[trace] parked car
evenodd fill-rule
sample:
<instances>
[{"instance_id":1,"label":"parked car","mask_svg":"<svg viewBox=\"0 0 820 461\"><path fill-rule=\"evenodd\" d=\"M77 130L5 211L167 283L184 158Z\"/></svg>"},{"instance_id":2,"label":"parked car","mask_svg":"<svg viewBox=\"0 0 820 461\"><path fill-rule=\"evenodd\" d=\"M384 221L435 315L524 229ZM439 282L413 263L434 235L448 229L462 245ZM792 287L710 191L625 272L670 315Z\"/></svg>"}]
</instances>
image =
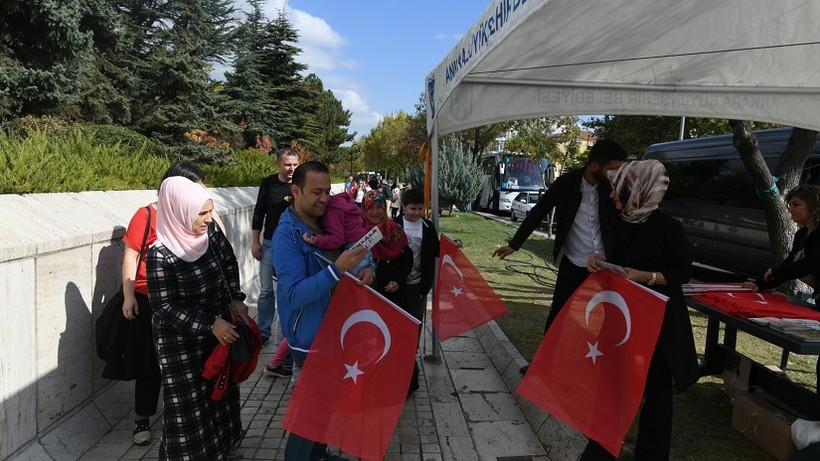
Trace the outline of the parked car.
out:
<instances>
[{"instance_id":1,"label":"parked car","mask_svg":"<svg viewBox=\"0 0 820 461\"><path fill-rule=\"evenodd\" d=\"M767 223L758 196L738 153L732 143L732 135L724 135L656 144L648 148L643 158L660 160L665 166L670 179L669 190L659 208L682 223L691 246L691 254L695 261L742 274L758 276L776 263L772 260ZM760 149L769 170L773 172L791 134L791 128L756 131ZM820 184L820 144L817 144L804 165L800 183Z\"/></svg>"},{"instance_id":2,"label":"parked car","mask_svg":"<svg viewBox=\"0 0 820 461\"><path fill-rule=\"evenodd\" d=\"M519 192L513 200L511 204L510 217L511 221L516 222L519 218L524 219L533 207L538 201L540 197L539 192Z\"/></svg>"},{"instance_id":3,"label":"parked car","mask_svg":"<svg viewBox=\"0 0 820 461\"><path fill-rule=\"evenodd\" d=\"M502 214L507 214L511 212L511 207L514 200L517 195L522 192L516 191L503 191L505 192L500 192L497 213Z\"/></svg>"}]
</instances>

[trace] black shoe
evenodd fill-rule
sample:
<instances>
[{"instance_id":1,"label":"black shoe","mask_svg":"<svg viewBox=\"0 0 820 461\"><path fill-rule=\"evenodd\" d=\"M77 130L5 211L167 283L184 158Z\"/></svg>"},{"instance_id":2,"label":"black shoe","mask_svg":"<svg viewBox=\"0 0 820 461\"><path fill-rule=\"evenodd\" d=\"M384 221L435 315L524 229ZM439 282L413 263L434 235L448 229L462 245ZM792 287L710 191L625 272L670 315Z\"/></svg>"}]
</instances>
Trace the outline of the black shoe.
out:
<instances>
[{"instance_id":1,"label":"black shoe","mask_svg":"<svg viewBox=\"0 0 820 461\"><path fill-rule=\"evenodd\" d=\"M281 377L285 378L293 376L293 371L292 367L287 367L283 365L279 365L275 367L273 367L268 363L263 371L263 373L267 376Z\"/></svg>"},{"instance_id":2,"label":"black shoe","mask_svg":"<svg viewBox=\"0 0 820 461\"><path fill-rule=\"evenodd\" d=\"M522 376L526 375L527 371L528 371L529 365L524 365L526 366L521 367L519 371L519 372Z\"/></svg>"},{"instance_id":3,"label":"black shoe","mask_svg":"<svg viewBox=\"0 0 820 461\"><path fill-rule=\"evenodd\" d=\"M348 459L325 451L325 452L321 453L317 455L311 455L311 461L349 461Z\"/></svg>"},{"instance_id":4,"label":"black shoe","mask_svg":"<svg viewBox=\"0 0 820 461\"><path fill-rule=\"evenodd\" d=\"M141 446L147 445L151 443L152 437L148 420L141 420L136 422L136 426L133 432L133 438L134 444Z\"/></svg>"}]
</instances>

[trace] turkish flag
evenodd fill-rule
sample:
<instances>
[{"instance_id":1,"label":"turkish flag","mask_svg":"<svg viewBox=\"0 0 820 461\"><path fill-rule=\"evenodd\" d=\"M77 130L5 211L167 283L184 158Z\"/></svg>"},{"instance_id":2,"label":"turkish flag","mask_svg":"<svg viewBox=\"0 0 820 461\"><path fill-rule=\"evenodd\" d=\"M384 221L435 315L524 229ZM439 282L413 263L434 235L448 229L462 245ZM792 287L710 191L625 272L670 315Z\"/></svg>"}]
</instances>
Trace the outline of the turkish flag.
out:
<instances>
[{"instance_id":1,"label":"turkish flag","mask_svg":"<svg viewBox=\"0 0 820 461\"><path fill-rule=\"evenodd\" d=\"M433 298L433 324L442 342L471 330L478 326L508 313L507 307L463 253L450 239L442 235L440 250L438 278Z\"/></svg>"},{"instance_id":2,"label":"turkish flag","mask_svg":"<svg viewBox=\"0 0 820 461\"><path fill-rule=\"evenodd\" d=\"M342 278L336 288L290 399L283 424L284 429L314 441L330 444L365 460L382 459L404 406L416 354L418 321L368 287L358 285L349 275Z\"/></svg>"},{"instance_id":3,"label":"turkish flag","mask_svg":"<svg viewBox=\"0 0 820 461\"><path fill-rule=\"evenodd\" d=\"M590 275L565 304L544 337L526 374L516 391L534 404L597 442L617 457L624 437L634 419L641 402L648 370L660 330L668 298L610 271L600 270Z\"/></svg>"}]
</instances>

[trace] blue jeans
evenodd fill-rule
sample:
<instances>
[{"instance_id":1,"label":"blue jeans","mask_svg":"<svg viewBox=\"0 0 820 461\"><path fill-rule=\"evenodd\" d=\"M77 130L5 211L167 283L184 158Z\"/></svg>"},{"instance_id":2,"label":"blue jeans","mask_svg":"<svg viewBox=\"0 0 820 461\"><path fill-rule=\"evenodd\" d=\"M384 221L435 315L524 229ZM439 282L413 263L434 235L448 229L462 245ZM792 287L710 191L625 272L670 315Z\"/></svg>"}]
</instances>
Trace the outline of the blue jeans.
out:
<instances>
[{"instance_id":1,"label":"blue jeans","mask_svg":"<svg viewBox=\"0 0 820 461\"><path fill-rule=\"evenodd\" d=\"M260 291L257 303L257 323L264 339L270 338L272 332L272 324L276 313L275 304L274 277L274 270L272 264L271 241L267 239L262 239L262 258L260 262Z\"/></svg>"},{"instance_id":2,"label":"blue jeans","mask_svg":"<svg viewBox=\"0 0 820 461\"><path fill-rule=\"evenodd\" d=\"M285 461L308 461L319 456L327 451L327 445L313 441L293 433L289 433L285 448L285 453L284 457ZM303 352L291 349L291 354L294 364L294 376L296 376L296 371L302 367L307 356L307 354ZM297 381L294 385L299 385Z\"/></svg>"}]
</instances>

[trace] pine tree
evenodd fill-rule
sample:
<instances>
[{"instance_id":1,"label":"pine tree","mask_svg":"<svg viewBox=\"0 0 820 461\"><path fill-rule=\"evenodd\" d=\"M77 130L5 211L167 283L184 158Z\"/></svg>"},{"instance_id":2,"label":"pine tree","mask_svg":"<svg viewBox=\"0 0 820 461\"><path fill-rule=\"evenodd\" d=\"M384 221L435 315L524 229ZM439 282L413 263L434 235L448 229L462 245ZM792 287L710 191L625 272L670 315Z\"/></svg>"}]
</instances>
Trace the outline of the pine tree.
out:
<instances>
[{"instance_id":1,"label":"pine tree","mask_svg":"<svg viewBox=\"0 0 820 461\"><path fill-rule=\"evenodd\" d=\"M221 125L221 119L215 107L215 95L212 81L208 73L210 63L223 61L223 55L230 51L230 40L233 24L233 9L231 0L169 0L155 3L148 16L152 21L143 37L135 38L135 44L145 44L144 61L139 62L139 80L135 108L135 125L140 132L173 142L181 142L185 132L198 128L216 131ZM136 49L137 54L144 51Z\"/></svg>"},{"instance_id":2,"label":"pine tree","mask_svg":"<svg viewBox=\"0 0 820 461\"><path fill-rule=\"evenodd\" d=\"M51 115L74 119L83 119L83 112L78 108L85 102L92 106L103 101L122 101L115 89L104 75L99 74L95 65L97 52L104 52L116 45L115 23L111 19L112 13L103 0L65 0L58 2L42 0L7 0L0 3L0 91L0 117L6 119L23 115ZM106 106L102 104L99 109L88 113L92 119L105 121L109 119Z\"/></svg>"},{"instance_id":3,"label":"pine tree","mask_svg":"<svg viewBox=\"0 0 820 461\"><path fill-rule=\"evenodd\" d=\"M352 141L355 137L355 132L352 134L348 133L351 119L351 113L343 107L341 101L337 99L331 90L325 90L320 78L314 74L310 74L305 79L305 84L311 89L311 93L315 95L316 109L312 112L308 126L310 130L310 136L305 144L306 148L315 153L317 159L332 164L346 159L348 153L338 150L342 144Z\"/></svg>"},{"instance_id":4,"label":"pine tree","mask_svg":"<svg viewBox=\"0 0 820 461\"><path fill-rule=\"evenodd\" d=\"M439 152L439 203L442 209L451 207L453 205L461 209L474 200L480 191L483 174L479 165L470 153L465 150L461 142L455 136L451 135L444 139Z\"/></svg>"}]
</instances>

